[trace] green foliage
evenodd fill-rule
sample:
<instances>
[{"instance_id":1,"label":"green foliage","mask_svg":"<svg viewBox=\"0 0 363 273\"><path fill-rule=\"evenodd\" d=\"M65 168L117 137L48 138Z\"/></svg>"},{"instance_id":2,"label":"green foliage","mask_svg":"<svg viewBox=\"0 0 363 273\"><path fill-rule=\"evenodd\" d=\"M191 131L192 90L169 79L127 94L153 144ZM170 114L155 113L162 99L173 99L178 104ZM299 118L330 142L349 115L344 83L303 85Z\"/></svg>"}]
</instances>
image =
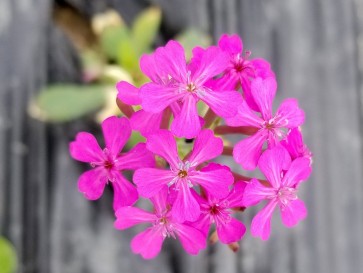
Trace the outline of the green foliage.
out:
<instances>
[{"instance_id":1,"label":"green foliage","mask_svg":"<svg viewBox=\"0 0 363 273\"><path fill-rule=\"evenodd\" d=\"M118 45L123 42L122 41L126 40L130 40L130 35L129 31L125 25L120 25L122 26L112 26L106 27L103 31L100 36L100 40L101 46L104 52L108 58L116 60L118 58L119 50Z\"/></svg>"},{"instance_id":2,"label":"green foliage","mask_svg":"<svg viewBox=\"0 0 363 273\"><path fill-rule=\"evenodd\" d=\"M211 43L211 37L202 32L199 31L191 28L186 30L180 34L176 36L176 40L177 40L184 46L186 54L186 57L189 61L192 56L192 50L195 46L206 47L210 45Z\"/></svg>"},{"instance_id":3,"label":"green foliage","mask_svg":"<svg viewBox=\"0 0 363 273\"><path fill-rule=\"evenodd\" d=\"M70 121L88 114L102 107L105 103L105 95L103 91L105 87L98 85L81 85L60 84L49 86L44 90L42 90L30 107L30 114L38 119L51 122L65 122Z\"/></svg>"},{"instance_id":4,"label":"green foliage","mask_svg":"<svg viewBox=\"0 0 363 273\"><path fill-rule=\"evenodd\" d=\"M13 273L16 271L17 263L17 258L15 250L11 243L3 237L0 237L0 273Z\"/></svg>"}]
</instances>

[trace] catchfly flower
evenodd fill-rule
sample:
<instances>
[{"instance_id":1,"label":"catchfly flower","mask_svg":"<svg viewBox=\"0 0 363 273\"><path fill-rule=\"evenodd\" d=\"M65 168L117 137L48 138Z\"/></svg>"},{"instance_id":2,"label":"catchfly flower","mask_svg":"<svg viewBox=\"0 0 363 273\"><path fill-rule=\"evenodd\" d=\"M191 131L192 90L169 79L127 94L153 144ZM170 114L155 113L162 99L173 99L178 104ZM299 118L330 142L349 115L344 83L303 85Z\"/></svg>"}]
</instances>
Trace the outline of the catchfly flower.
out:
<instances>
[{"instance_id":1,"label":"catchfly flower","mask_svg":"<svg viewBox=\"0 0 363 273\"><path fill-rule=\"evenodd\" d=\"M312 153L304 142L301 129L306 117L295 98L284 99L275 112L273 106L277 85L275 75L269 63L262 58L252 59L249 51L243 52L242 38L235 34L231 35L223 34L217 44L204 48L198 46L193 48L191 61L186 61L183 45L173 40L140 58L140 70L146 77L140 74L134 85L122 80L115 85L118 91L116 102L124 117L109 117L101 125L105 141L105 148L101 148L93 134L81 131L70 145L70 154L76 160L90 164L92 168L81 175L77 186L87 199L94 200L100 198L107 183L112 186L114 195L115 229L124 230L139 224L149 225L145 230L136 235L131 241L131 250L145 259L153 259L160 253L164 240L168 238L177 239L188 254L196 255L207 246L207 242L224 244L234 251L239 250L239 243L246 234L246 228L240 216L244 211L262 202L267 204L252 218L251 229L252 236L266 240L270 237L272 213L277 207L280 212L283 224L288 227L295 226L308 215L303 201L298 198L298 188L302 182L308 179L312 169ZM248 176L247 171L257 169L265 176L266 180L258 179ZM242 134L242 139L228 138L228 134ZM130 151L122 152L124 146L128 147L138 141ZM231 165L232 160L225 160L229 156L242 167ZM132 134L132 130L137 131L143 136L144 144L137 134ZM136 203L140 196L151 201ZM150 202L154 208L146 207ZM125 177L133 177L131 182Z\"/></svg>"},{"instance_id":2,"label":"catchfly flower","mask_svg":"<svg viewBox=\"0 0 363 273\"><path fill-rule=\"evenodd\" d=\"M114 192L114 210L121 206L131 205L136 202L138 196L136 188L122 175L121 170L133 170L142 167L151 167L155 165L153 155L145 148L145 144L141 143L137 144L132 150L124 154L119 154L131 135L131 130L129 122L126 118L110 117L102 122L102 129L105 140L106 147L102 150L92 134L85 132L78 133L75 141L70 143L70 153L73 158L79 161L89 163L94 169L84 172L80 177L78 183L79 191L83 193L87 199L94 200L100 198L108 181L111 182Z\"/></svg>"},{"instance_id":3,"label":"catchfly flower","mask_svg":"<svg viewBox=\"0 0 363 273\"><path fill-rule=\"evenodd\" d=\"M178 157L176 142L172 133L166 130L160 130L159 132L149 136L146 143L147 149L165 159L171 165L169 170L153 168L142 168L135 171L134 180L137 186L139 194L144 197L148 198L152 197L156 194L166 185L170 186L170 190L175 192L176 196L171 212L175 218L180 221L195 221L199 216L200 212L200 208L190 189L196 185L199 185L212 195L221 198L227 196L229 191L228 187L233 183L234 179L229 169L225 167L215 164L211 166L207 166L199 170L197 167L204 162L214 158L221 154L223 149L223 144L221 139L214 136L213 131L209 130L202 130L195 139L194 147L190 155L186 159L182 160Z\"/></svg>"},{"instance_id":4,"label":"catchfly flower","mask_svg":"<svg viewBox=\"0 0 363 273\"><path fill-rule=\"evenodd\" d=\"M114 226L118 229L123 230L138 224L145 223L150 223L152 226L148 228L134 237L131 243L131 248L135 254L140 254L143 258L148 259L154 258L160 252L164 239L170 237L175 239L178 237L184 249L190 254L195 255L202 249L206 248L206 236L199 230L186 223L183 223L175 219L170 211L171 204L170 204L168 196L168 189L165 185L155 196L150 199L154 206L154 212L151 213L135 207L121 207L116 213L117 219Z\"/></svg>"},{"instance_id":5,"label":"catchfly flower","mask_svg":"<svg viewBox=\"0 0 363 273\"><path fill-rule=\"evenodd\" d=\"M256 179L252 179L246 186L243 199L243 203L246 207L254 205L263 200L267 200L268 204L253 218L251 228L252 235L260 237L264 240L268 239L270 235L270 227L272 214L277 205L280 210L283 223L288 227L295 226L298 222L306 217L307 213L306 207L302 201L298 199L297 193L299 184L310 176L311 171L310 160L303 157L298 158L291 162L289 155L285 148L280 146L266 151L261 157L258 164L261 171L267 178L269 186L264 186Z\"/></svg>"}]
</instances>

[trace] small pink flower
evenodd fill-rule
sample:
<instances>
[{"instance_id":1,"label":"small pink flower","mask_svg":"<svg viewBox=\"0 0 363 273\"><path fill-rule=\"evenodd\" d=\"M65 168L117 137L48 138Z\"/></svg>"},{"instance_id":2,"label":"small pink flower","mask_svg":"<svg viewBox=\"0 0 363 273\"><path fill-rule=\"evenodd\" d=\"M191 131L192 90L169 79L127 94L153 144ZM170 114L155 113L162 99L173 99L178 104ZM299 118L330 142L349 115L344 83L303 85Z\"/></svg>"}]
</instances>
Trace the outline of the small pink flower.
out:
<instances>
[{"instance_id":1,"label":"small pink flower","mask_svg":"<svg viewBox=\"0 0 363 273\"><path fill-rule=\"evenodd\" d=\"M171 41L164 47L158 48L155 53L155 60L163 70L163 75L168 75L170 81L169 85L162 84L157 82L148 83L142 86L140 90L140 96L142 100L142 107L146 112L155 113L159 113L177 101L181 106L181 110L175 117L171 126L171 131L178 137L192 138L196 136L201 129L201 125L196 104L200 100L204 102L218 115L222 117L232 117L237 113L237 109L242 100L241 94L233 90L214 90L207 86L206 82L224 71L228 63L226 56L218 47L211 47L204 51L197 61L192 60L190 64L186 64L185 56L183 47L177 41Z\"/></svg>"},{"instance_id":2,"label":"small pink flower","mask_svg":"<svg viewBox=\"0 0 363 273\"><path fill-rule=\"evenodd\" d=\"M118 229L123 230L138 224L145 223L149 223L153 225L134 237L131 243L132 250L135 254L139 254L146 259L151 259L157 256L161 249L163 241L168 237L174 238L178 237L187 253L194 255L198 254L198 252L206 247L206 236L200 231L190 225L181 223L174 218L170 210L171 205L168 201L168 189L165 185L156 196L150 199L153 204L155 209L154 214L135 207L123 207L117 210L116 215L117 219L114 226Z\"/></svg>"},{"instance_id":3,"label":"small pink flower","mask_svg":"<svg viewBox=\"0 0 363 273\"><path fill-rule=\"evenodd\" d=\"M261 116L251 110L245 101L240 105L238 113L235 117L226 119L228 126L250 126L259 128L258 132L236 144L233 151L233 156L237 163L241 164L244 169L253 170L256 166L262 151L263 144L267 141L268 147L273 148L283 138L285 134L284 130L291 129L300 126L304 121L304 112L298 107L298 103L296 99L284 99L274 116L272 113L272 103L275 96L277 85L274 78L269 78L265 79L257 78L252 83L252 95L261 113Z\"/></svg>"},{"instance_id":4,"label":"small pink flower","mask_svg":"<svg viewBox=\"0 0 363 273\"><path fill-rule=\"evenodd\" d=\"M228 195L229 191L228 187L233 183L234 179L228 167L223 167L217 164L197 170L198 165L204 162L214 158L221 154L223 149L222 139L214 137L212 130L202 130L195 139L194 147L189 157L184 160L179 159L176 142L172 133L166 130L161 130L157 133L149 135L147 142L147 149L163 158L171 165L169 170L150 168L146 168L138 169L134 175L134 181L141 196L148 198L155 196L165 185L170 186L170 190L174 191L176 195L175 201L172 208L173 217L181 222L186 220L190 221L194 221L200 216L200 208L198 203L192 194L190 189L195 185L199 185L212 195L218 198L223 198Z\"/></svg>"},{"instance_id":5,"label":"small pink flower","mask_svg":"<svg viewBox=\"0 0 363 273\"><path fill-rule=\"evenodd\" d=\"M309 159L312 164L312 156L313 156L311 152L308 148L303 141L302 135L300 130L298 126L295 128L291 129L285 139L281 141L281 143L286 149L289 153L292 159L293 160L300 157L305 157Z\"/></svg>"},{"instance_id":6,"label":"small pink flower","mask_svg":"<svg viewBox=\"0 0 363 273\"><path fill-rule=\"evenodd\" d=\"M254 111L259 111L259 109L255 102L251 92L251 80L259 77L263 79L274 77L274 73L271 69L270 64L265 60L261 58L257 59L249 59L251 52L247 50L244 55L242 55L243 49L243 44L241 38L236 34L228 36L226 33L220 37L219 46L224 52L228 53L229 59L229 64L222 78L218 79L219 85L231 89L235 89L238 84L240 83L247 103Z\"/></svg>"},{"instance_id":7,"label":"small pink flower","mask_svg":"<svg viewBox=\"0 0 363 273\"><path fill-rule=\"evenodd\" d=\"M264 186L256 179L252 179L246 186L243 198L243 202L246 207L258 204L262 200L268 200L268 204L253 218L251 228L252 235L256 237L260 237L264 240L268 239L270 235L270 227L272 214L276 206L279 206L283 224L288 227L293 227L307 216L307 211L304 204L297 196L297 188L299 184L310 176L311 171L310 160L303 157L298 158L291 162L288 152L281 146L265 151L259 160L258 165L261 171L266 177L271 187Z\"/></svg>"},{"instance_id":8,"label":"small pink flower","mask_svg":"<svg viewBox=\"0 0 363 273\"><path fill-rule=\"evenodd\" d=\"M215 223L217 234L220 241L225 244L228 244L239 241L245 233L246 229L243 223L231 216L232 213L231 208L239 208L243 207L243 200L242 198L246 182L237 182L227 197L220 199L207 194L206 199L204 199L196 195L198 199L201 209L201 214L199 219L195 222L192 225L201 230L207 235L211 224Z\"/></svg>"},{"instance_id":9,"label":"small pink flower","mask_svg":"<svg viewBox=\"0 0 363 273\"><path fill-rule=\"evenodd\" d=\"M126 118L118 118L113 116L108 118L102 122L102 128L106 146L102 151L96 140L92 134L85 132L77 133L76 140L70 143L70 153L73 158L79 161L90 163L93 169L85 172L81 175L78 181L78 185L79 191L83 193L88 200L95 200L100 198L108 181L111 181L114 191L114 210L121 206L131 205L138 199L137 189L121 174L120 170L134 170L141 167L151 167L155 165L154 156L146 148L144 143L139 143L131 150L124 154L119 154L131 135L131 130L129 122Z\"/></svg>"}]
</instances>

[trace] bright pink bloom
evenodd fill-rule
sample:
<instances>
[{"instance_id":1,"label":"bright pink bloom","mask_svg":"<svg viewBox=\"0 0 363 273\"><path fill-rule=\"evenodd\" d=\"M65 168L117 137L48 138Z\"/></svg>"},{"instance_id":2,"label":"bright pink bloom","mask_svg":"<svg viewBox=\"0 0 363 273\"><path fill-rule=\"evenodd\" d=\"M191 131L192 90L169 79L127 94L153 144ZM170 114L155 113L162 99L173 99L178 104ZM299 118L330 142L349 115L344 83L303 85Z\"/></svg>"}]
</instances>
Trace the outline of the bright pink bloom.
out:
<instances>
[{"instance_id":1,"label":"bright pink bloom","mask_svg":"<svg viewBox=\"0 0 363 273\"><path fill-rule=\"evenodd\" d=\"M257 59L249 59L251 52L247 50L244 55L242 55L243 49L243 44L241 38L236 34L228 36L227 33L221 36L219 43L219 47L229 55L229 64L222 78L218 79L219 85L231 89L235 89L240 83L247 103L254 111L259 111L259 109L255 102L251 92L251 80L259 77L263 79L274 77L274 73L271 69L270 64L265 60L261 58Z\"/></svg>"},{"instance_id":2,"label":"bright pink bloom","mask_svg":"<svg viewBox=\"0 0 363 273\"><path fill-rule=\"evenodd\" d=\"M259 128L258 132L236 144L233 151L233 156L237 163L241 164L244 169L253 170L256 166L262 151L263 144L267 141L268 147L272 148L283 138L286 130L300 126L304 121L305 116L303 110L298 107L298 103L296 99L284 99L274 116L272 113L272 103L275 96L277 85L274 78L269 78L265 79L257 78L252 83L252 95L261 113L261 116L251 110L245 101L240 105L238 113L235 117L226 119L228 126L251 126Z\"/></svg>"},{"instance_id":3,"label":"bright pink bloom","mask_svg":"<svg viewBox=\"0 0 363 273\"><path fill-rule=\"evenodd\" d=\"M139 254L146 259L151 259L157 256L161 249L163 241L166 237L179 238L183 247L189 254L196 255L202 249L206 248L206 236L199 230L187 224L184 224L174 218L170 210L171 205L168 199L168 189L165 185L151 200L155 208L154 213L151 213L135 207L121 207L116 213L117 219L114 226L118 229L123 230L138 224L145 223L151 223L153 227L150 227L133 238L131 245L132 250L135 254Z\"/></svg>"},{"instance_id":4,"label":"bright pink bloom","mask_svg":"<svg viewBox=\"0 0 363 273\"><path fill-rule=\"evenodd\" d=\"M300 130L298 126L295 128L291 129L285 139L281 141L281 143L286 149L289 153L292 159L293 160L300 157L305 157L309 159L312 164L312 156L313 156L311 152L308 148L303 141L302 135Z\"/></svg>"},{"instance_id":5,"label":"bright pink bloom","mask_svg":"<svg viewBox=\"0 0 363 273\"><path fill-rule=\"evenodd\" d=\"M134 181L141 196L148 198L155 196L165 185L170 186L170 190L175 191L176 197L172 210L173 217L182 223L184 220L195 221L200 216L200 208L198 203L192 194L190 189L195 185L199 185L205 189L208 193L218 198L223 198L228 195L229 191L228 187L232 184L234 180L232 175L228 168L216 164L197 170L196 167L202 163L216 157L222 153L223 147L222 139L214 137L212 130L202 130L196 137L193 149L189 157L183 161L178 157L176 142L172 133L166 130L160 130L158 133L152 134L147 138L147 149L163 158L171 165L169 170L150 168L143 168L136 171L134 175Z\"/></svg>"},{"instance_id":6,"label":"bright pink bloom","mask_svg":"<svg viewBox=\"0 0 363 273\"><path fill-rule=\"evenodd\" d=\"M157 82L148 83L142 86L140 90L140 96L142 100L143 109L147 112L154 113L159 113L172 104L176 102L181 103L181 108L180 113L176 115L171 126L171 131L178 137L194 138L201 129L201 123L199 118L196 104L200 99L204 102L218 115L222 117L233 117L237 112L238 105L241 103L242 98L240 94L233 90L216 90L212 89L205 84L208 80L223 72L228 64L228 60L223 52L218 47L211 47L204 51L201 57L187 65L183 48L177 41L169 41L165 47L158 48L155 53L155 60L163 69L164 75L168 75L170 81L170 85L161 84Z\"/></svg>"},{"instance_id":7,"label":"bright pink bloom","mask_svg":"<svg viewBox=\"0 0 363 273\"><path fill-rule=\"evenodd\" d=\"M119 154L131 135L131 130L129 122L126 118L118 118L113 116L108 118L102 122L102 129L106 144L106 148L102 150L92 134L84 132L77 133L76 140L70 143L70 153L73 158L79 161L90 163L94 169L85 172L79 177L78 184L79 191L83 193L88 200L95 200L100 198L108 181L111 181L114 191L114 210L121 206L131 205L138 199L137 189L121 174L120 170L132 170L143 167L151 167L155 165L154 156L146 148L144 143L139 143L131 150L124 154Z\"/></svg>"},{"instance_id":8,"label":"bright pink bloom","mask_svg":"<svg viewBox=\"0 0 363 273\"><path fill-rule=\"evenodd\" d=\"M251 226L251 232L253 236L260 237L264 240L268 240L270 233L270 227L272 214L276 206L279 206L283 224L288 227L294 226L300 221L304 219L307 215L307 211L304 204L297 196L297 188L299 184L310 176L311 171L310 160L303 157L298 158L291 162L287 151L280 145L275 148L265 151L259 160L258 165L261 171L266 177L271 187L264 186L256 179L252 179L246 186L243 198L243 202L246 207L258 204L262 200L268 200L268 204L253 218Z\"/></svg>"},{"instance_id":9,"label":"bright pink bloom","mask_svg":"<svg viewBox=\"0 0 363 273\"><path fill-rule=\"evenodd\" d=\"M246 229L243 223L231 216L232 213L231 208L239 208L243 207L243 200L242 198L246 182L237 182L227 197L220 199L210 195L207 193L206 200L196 195L198 199L201 209L201 214L199 219L194 223L192 225L201 230L207 235L211 224L215 223L217 233L219 240L223 243L227 244L239 241L245 233Z\"/></svg>"}]
</instances>

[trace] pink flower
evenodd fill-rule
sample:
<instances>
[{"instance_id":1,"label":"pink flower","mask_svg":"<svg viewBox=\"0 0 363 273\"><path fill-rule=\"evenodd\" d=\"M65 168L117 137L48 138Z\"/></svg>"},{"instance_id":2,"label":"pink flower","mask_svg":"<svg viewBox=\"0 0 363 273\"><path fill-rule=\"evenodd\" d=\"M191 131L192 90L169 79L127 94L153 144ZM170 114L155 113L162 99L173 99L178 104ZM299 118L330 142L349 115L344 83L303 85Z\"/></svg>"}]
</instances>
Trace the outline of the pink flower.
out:
<instances>
[{"instance_id":1,"label":"pink flower","mask_svg":"<svg viewBox=\"0 0 363 273\"><path fill-rule=\"evenodd\" d=\"M271 148L275 146L284 135L284 130L290 129L300 126L304 121L304 112L298 107L298 103L296 99L284 99L274 116L272 113L272 103L275 96L277 85L274 78L269 78L265 79L257 78L252 83L251 87L252 95L261 113L261 116L251 110L245 101L240 105L237 116L225 120L229 126L251 126L259 128L258 132L236 144L233 151L233 156L236 162L242 165L242 167L248 170L253 170L256 166L262 151L263 144L267 141L268 147Z\"/></svg>"},{"instance_id":2,"label":"pink flower","mask_svg":"<svg viewBox=\"0 0 363 273\"><path fill-rule=\"evenodd\" d=\"M291 129L288 133L287 137L283 140L282 139L281 143L286 149L289 153L291 157L293 160L300 157L305 157L309 159L312 164L312 156L313 156L311 152L308 148L303 141L302 135L300 130L298 126L295 128Z\"/></svg>"},{"instance_id":3,"label":"pink flower","mask_svg":"<svg viewBox=\"0 0 363 273\"><path fill-rule=\"evenodd\" d=\"M194 223L192 225L201 230L207 235L211 224L215 223L217 233L219 240L223 243L228 244L239 241L245 233L246 229L243 223L231 217L232 212L230 208L239 208L243 207L243 200L242 198L246 182L237 182L232 190L227 197L219 199L208 194L207 195L205 200L197 195L201 210L200 218Z\"/></svg>"},{"instance_id":4,"label":"pink flower","mask_svg":"<svg viewBox=\"0 0 363 273\"><path fill-rule=\"evenodd\" d=\"M253 236L260 237L264 240L268 240L270 233L270 227L272 214L276 206L279 206L283 224L288 227L293 227L307 216L307 211L304 204L297 196L297 187L302 181L308 179L311 173L310 160L303 157L298 158L291 162L290 158L286 149L281 146L265 151L259 160L258 165L261 171L266 177L271 187L264 186L256 179L252 179L246 186L243 198L243 202L246 207L258 204L262 200L268 200L268 204L253 218L251 226L251 232Z\"/></svg>"},{"instance_id":5,"label":"pink flower","mask_svg":"<svg viewBox=\"0 0 363 273\"><path fill-rule=\"evenodd\" d=\"M134 181L141 196L148 198L155 196L165 185L170 186L170 190L175 192L176 198L171 211L176 220L182 222L186 220L193 221L197 220L200 214L200 208L198 203L192 194L190 189L195 185L200 185L210 194L218 198L223 198L228 195L229 191L228 187L234 182L234 178L228 168L216 164L197 170L198 165L204 162L214 158L221 154L223 149L222 139L214 137L212 130L202 130L196 137L193 149L190 155L187 159L182 160L178 157L176 142L172 133L165 130L161 130L157 133L149 135L146 145L149 150L165 159L171 165L169 170L150 168L138 169L134 175Z\"/></svg>"},{"instance_id":6,"label":"pink flower","mask_svg":"<svg viewBox=\"0 0 363 273\"><path fill-rule=\"evenodd\" d=\"M251 52L246 50L245 55L242 55L243 49L243 43L239 36L235 34L229 36L225 34L221 36L219 43L219 47L229 55L229 64L222 78L218 79L219 85L220 85L230 89L235 89L238 84L241 84L247 104L255 111L260 111L251 93L251 80L259 77L263 79L274 77L274 74L270 67L270 65L265 59L255 59L249 60Z\"/></svg>"},{"instance_id":7,"label":"pink flower","mask_svg":"<svg viewBox=\"0 0 363 273\"><path fill-rule=\"evenodd\" d=\"M119 154L131 135L131 130L129 122L126 118L118 118L114 116L108 118L102 122L102 130L105 139L106 147L102 150L92 134L85 132L77 133L76 140L70 143L70 153L73 158L79 161L90 163L93 169L85 172L81 175L78 181L78 185L79 191L83 193L88 200L95 200L100 198L108 181L111 181L114 191L114 210L121 206L131 205L138 199L137 189L121 174L120 170L134 170L141 167L151 167L155 165L154 156L146 148L144 143L139 143L131 150L124 154Z\"/></svg>"},{"instance_id":8,"label":"pink flower","mask_svg":"<svg viewBox=\"0 0 363 273\"><path fill-rule=\"evenodd\" d=\"M183 48L177 41L171 41L164 47L158 48L155 53L155 60L163 70L163 75L168 75L170 81L170 85L161 84L157 82L148 83L142 86L140 90L140 96L142 100L142 107L146 112L155 113L159 113L169 106L176 102L180 103L181 107L180 113L176 115L171 126L171 131L178 137L192 138L196 136L201 129L201 125L196 104L200 99L204 102L218 115L222 117L233 117L237 112L238 105L241 103L242 98L239 93L233 90L216 90L212 89L205 84L208 80L223 72L228 64L228 60L223 52L218 47L211 47L204 51L201 57L187 65L186 62Z\"/></svg>"},{"instance_id":9,"label":"pink flower","mask_svg":"<svg viewBox=\"0 0 363 273\"><path fill-rule=\"evenodd\" d=\"M198 254L198 252L206 247L206 236L201 232L195 228L187 224L183 224L175 219L170 211L171 204L168 201L168 189L165 185L154 197L150 199L153 204L155 209L154 214L135 207L121 207L116 213L117 219L115 223L115 228L122 230L126 229L140 223L149 223L153 225L132 239L131 246L132 250L135 254L139 254L146 259L151 259L157 256L161 249L163 241L168 237L174 238L178 237L187 253L194 255Z\"/></svg>"}]
</instances>

